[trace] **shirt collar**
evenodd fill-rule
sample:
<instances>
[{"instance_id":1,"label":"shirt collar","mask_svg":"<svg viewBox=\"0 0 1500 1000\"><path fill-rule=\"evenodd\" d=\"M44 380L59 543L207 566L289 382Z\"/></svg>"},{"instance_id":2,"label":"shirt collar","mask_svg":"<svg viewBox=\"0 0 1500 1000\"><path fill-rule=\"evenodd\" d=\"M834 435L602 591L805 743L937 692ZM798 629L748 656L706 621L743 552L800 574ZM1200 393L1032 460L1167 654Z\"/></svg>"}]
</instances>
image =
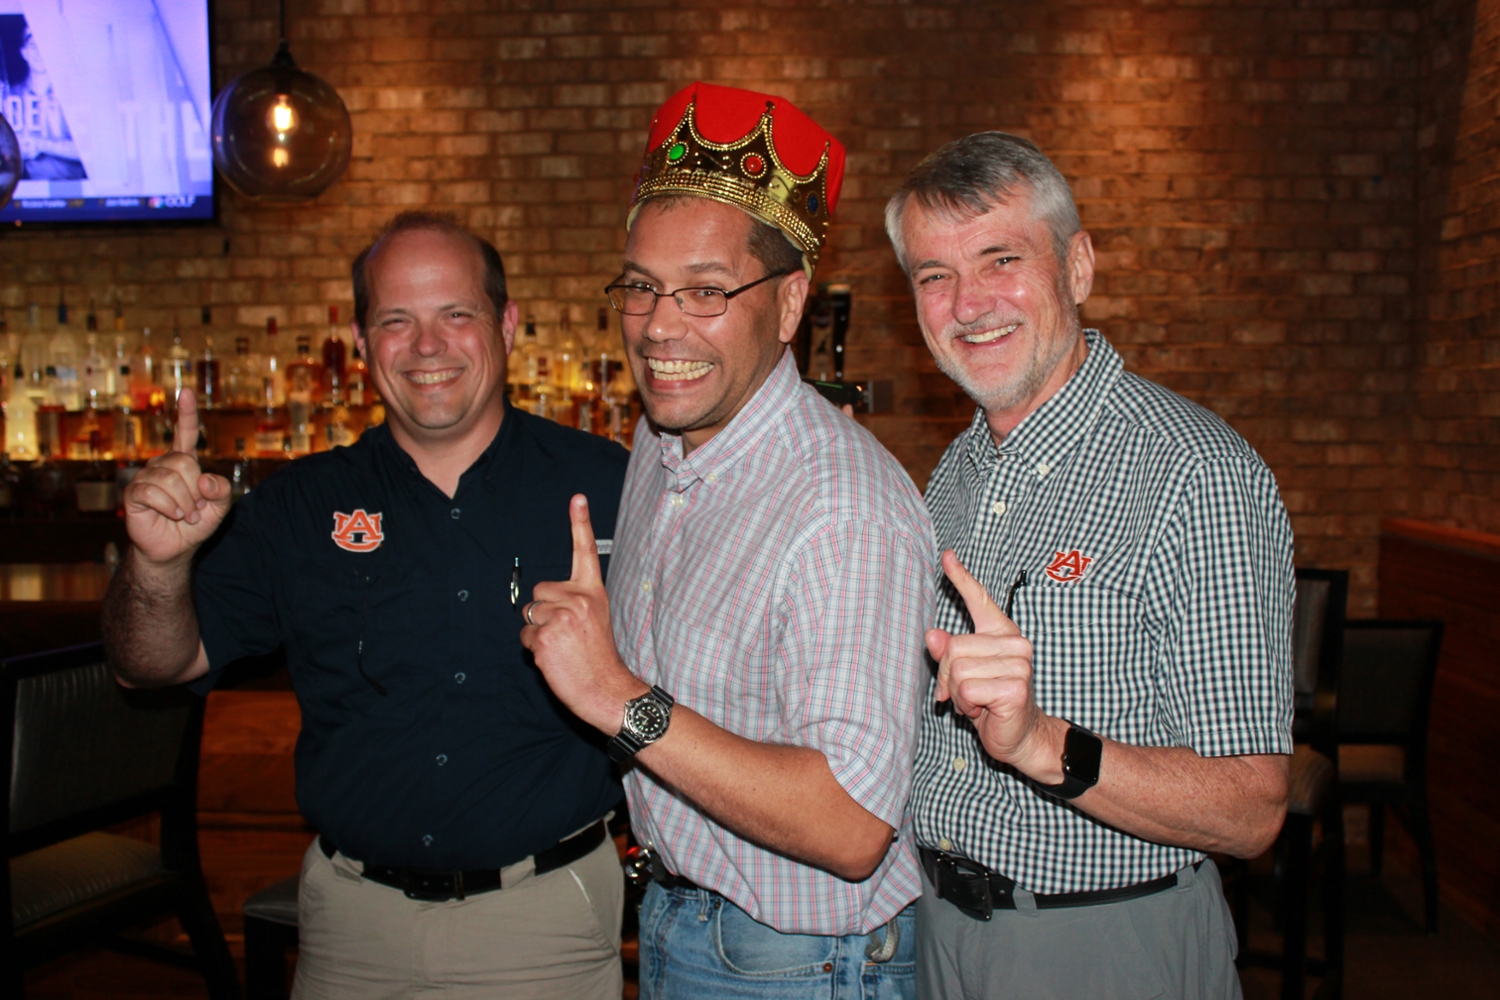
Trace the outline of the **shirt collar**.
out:
<instances>
[{"instance_id":1,"label":"shirt collar","mask_svg":"<svg viewBox=\"0 0 1500 1000\"><path fill-rule=\"evenodd\" d=\"M1106 396L1118 380L1123 370L1123 360L1098 330L1087 328L1084 332L1088 348L1084 363L1063 386L1008 434L1000 445L996 445L982 408L977 408L968 433L965 453L976 469L986 469L1002 457L1018 459L1042 478L1056 468L1093 427Z\"/></svg>"},{"instance_id":2,"label":"shirt collar","mask_svg":"<svg viewBox=\"0 0 1500 1000\"><path fill-rule=\"evenodd\" d=\"M488 486L504 463L497 460L525 430L519 426L529 415L514 408L507 397L504 401L504 416L500 426L489 444L461 476L454 497L476 478ZM412 477L412 485L419 487L423 484L437 489L421 472L414 459L395 440L387 422L372 430L380 435L376 442Z\"/></svg>"},{"instance_id":3,"label":"shirt collar","mask_svg":"<svg viewBox=\"0 0 1500 1000\"><path fill-rule=\"evenodd\" d=\"M681 435L659 432L662 465L675 478L677 491L684 491L702 478L713 482L721 472L736 462L765 436L801 391L801 381L792 351L784 350L781 358L765 382L728 424L708 441L684 458Z\"/></svg>"}]
</instances>

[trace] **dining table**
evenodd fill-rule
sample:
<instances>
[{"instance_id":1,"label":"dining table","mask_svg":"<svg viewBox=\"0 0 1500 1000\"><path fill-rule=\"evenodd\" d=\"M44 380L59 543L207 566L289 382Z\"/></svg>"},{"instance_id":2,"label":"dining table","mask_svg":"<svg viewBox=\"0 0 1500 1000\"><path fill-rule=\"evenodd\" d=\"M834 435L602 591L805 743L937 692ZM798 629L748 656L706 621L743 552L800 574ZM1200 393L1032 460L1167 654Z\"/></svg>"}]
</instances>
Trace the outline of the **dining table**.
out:
<instances>
[{"instance_id":1,"label":"dining table","mask_svg":"<svg viewBox=\"0 0 1500 1000\"><path fill-rule=\"evenodd\" d=\"M106 563L78 562L74 563L0 563L0 659L97 641L101 638L100 616L103 598L114 568Z\"/></svg>"}]
</instances>

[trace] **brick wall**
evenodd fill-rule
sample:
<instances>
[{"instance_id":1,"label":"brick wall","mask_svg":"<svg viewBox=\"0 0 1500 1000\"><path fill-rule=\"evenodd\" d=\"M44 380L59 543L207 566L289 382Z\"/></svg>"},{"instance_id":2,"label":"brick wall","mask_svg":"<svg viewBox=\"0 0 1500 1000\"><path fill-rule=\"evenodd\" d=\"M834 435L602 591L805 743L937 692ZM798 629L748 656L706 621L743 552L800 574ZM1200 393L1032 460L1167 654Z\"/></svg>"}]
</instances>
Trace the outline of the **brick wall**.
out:
<instances>
[{"instance_id":1,"label":"brick wall","mask_svg":"<svg viewBox=\"0 0 1500 1000\"><path fill-rule=\"evenodd\" d=\"M1500 130L1495 119L1500 93L1500 3L1489 0L1437 0L1425 17L1418 154L1421 171L1419 298L1421 313L1414 350L1412 382L1412 488L1409 502L1412 517L1500 534L1500 211Z\"/></svg>"},{"instance_id":2,"label":"brick wall","mask_svg":"<svg viewBox=\"0 0 1500 1000\"><path fill-rule=\"evenodd\" d=\"M452 0L326 0L289 5L293 54L345 96L358 135L349 175L312 205L263 207L226 195L221 230L7 234L0 246L0 301L54 301L60 284L72 300L122 295L132 323L162 325L168 310L211 303L223 320L258 327L268 312L293 325L321 323L327 301L348 302L346 263L375 227L396 210L417 205L451 209L502 247L523 309L550 321L561 307L588 324L619 261L625 198L651 110L675 89L695 77L778 92L795 101L846 141L850 170L821 278L850 280L856 293L849 373L896 378L897 413L868 420L921 484L969 409L929 361L880 226L883 201L904 172L935 145L969 131L997 127L1034 137L1072 180L1100 254L1101 275L1085 315L1120 347L1130 367L1215 409L1242 431L1275 467L1296 525L1299 562L1355 569L1354 612L1372 614L1377 520L1411 506L1407 410L1413 373L1423 387L1423 463L1459 462L1438 391L1460 350L1424 342L1423 367L1414 370L1413 285L1417 270L1416 136L1422 19L1412 3L1386 0L1148 3L1102 0L1037 3L687 3L504 3ZM275 44L275 4L266 0L217 0L217 82L269 59ZM1442 517L1477 506L1451 486Z\"/></svg>"}]
</instances>

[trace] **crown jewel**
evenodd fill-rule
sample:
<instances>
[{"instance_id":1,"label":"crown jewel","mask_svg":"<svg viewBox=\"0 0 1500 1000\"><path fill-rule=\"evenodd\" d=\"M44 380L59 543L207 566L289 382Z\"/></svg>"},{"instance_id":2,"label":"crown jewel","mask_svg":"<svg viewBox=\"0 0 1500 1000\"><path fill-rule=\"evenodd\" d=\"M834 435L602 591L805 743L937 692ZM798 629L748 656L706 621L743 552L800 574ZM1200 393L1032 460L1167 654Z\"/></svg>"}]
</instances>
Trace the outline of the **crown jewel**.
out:
<instances>
[{"instance_id":1,"label":"crown jewel","mask_svg":"<svg viewBox=\"0 0 1500 1000\"><path fill-rule=\"evenodd\" d=\"M809 273L815 267L831 223L831 213L843 167L843 147L793 107L765 95L698 84L666 104L658 115L668 111L682 96L690 97L674 125L659 117L652 130L653 140L667 126L666 138L648 147L632 201L631 222L640 204L655 195L676 194L703 197L738 207L781 230L803 253ZM707 138L699 122L716 113L712 98L730 95L742 105L745 98L764 98L764 109L748 133L732 141L720 142ZM797 145L794 158L805 164L816 161L808 173L799 173L787 164L791 142ZM778 111L789 120L782 136L776 133ZM707 130L722 134L723 128Z\"/></svg>"}]
</instances>

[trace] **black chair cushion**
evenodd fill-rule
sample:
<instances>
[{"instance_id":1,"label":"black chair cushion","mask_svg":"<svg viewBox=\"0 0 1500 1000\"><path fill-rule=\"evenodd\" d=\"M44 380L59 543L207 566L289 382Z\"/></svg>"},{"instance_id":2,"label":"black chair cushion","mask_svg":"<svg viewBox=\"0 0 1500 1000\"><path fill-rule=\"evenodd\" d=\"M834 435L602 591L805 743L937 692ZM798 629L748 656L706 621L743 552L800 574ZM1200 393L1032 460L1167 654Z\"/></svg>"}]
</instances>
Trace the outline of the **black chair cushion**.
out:
<instances>
[{"instance_id":1,"label":"black chair cushion","mask_svg":"<svg viewBox=\"0 0 1500 1000\"><path fill-rule=\"evenodd\" d=\"M12 920L17 931L45 918L119 890L165 875L157 846L134 839L100 832L94 832L19 856L10 861L12 893Z\"/></svg>"},{"instance_id":2,"label":"black chair cushion","mask_svg":"<svg viewBox=\"0 0 1500 1000\"><path fill-rule=\"evenodd\" d=\"M243 905L243 913L245 917L255 918L290 927L298 927L298 905L299 877L295 876L276 883L250 896Z\"/></svg>"}]
</instances>

